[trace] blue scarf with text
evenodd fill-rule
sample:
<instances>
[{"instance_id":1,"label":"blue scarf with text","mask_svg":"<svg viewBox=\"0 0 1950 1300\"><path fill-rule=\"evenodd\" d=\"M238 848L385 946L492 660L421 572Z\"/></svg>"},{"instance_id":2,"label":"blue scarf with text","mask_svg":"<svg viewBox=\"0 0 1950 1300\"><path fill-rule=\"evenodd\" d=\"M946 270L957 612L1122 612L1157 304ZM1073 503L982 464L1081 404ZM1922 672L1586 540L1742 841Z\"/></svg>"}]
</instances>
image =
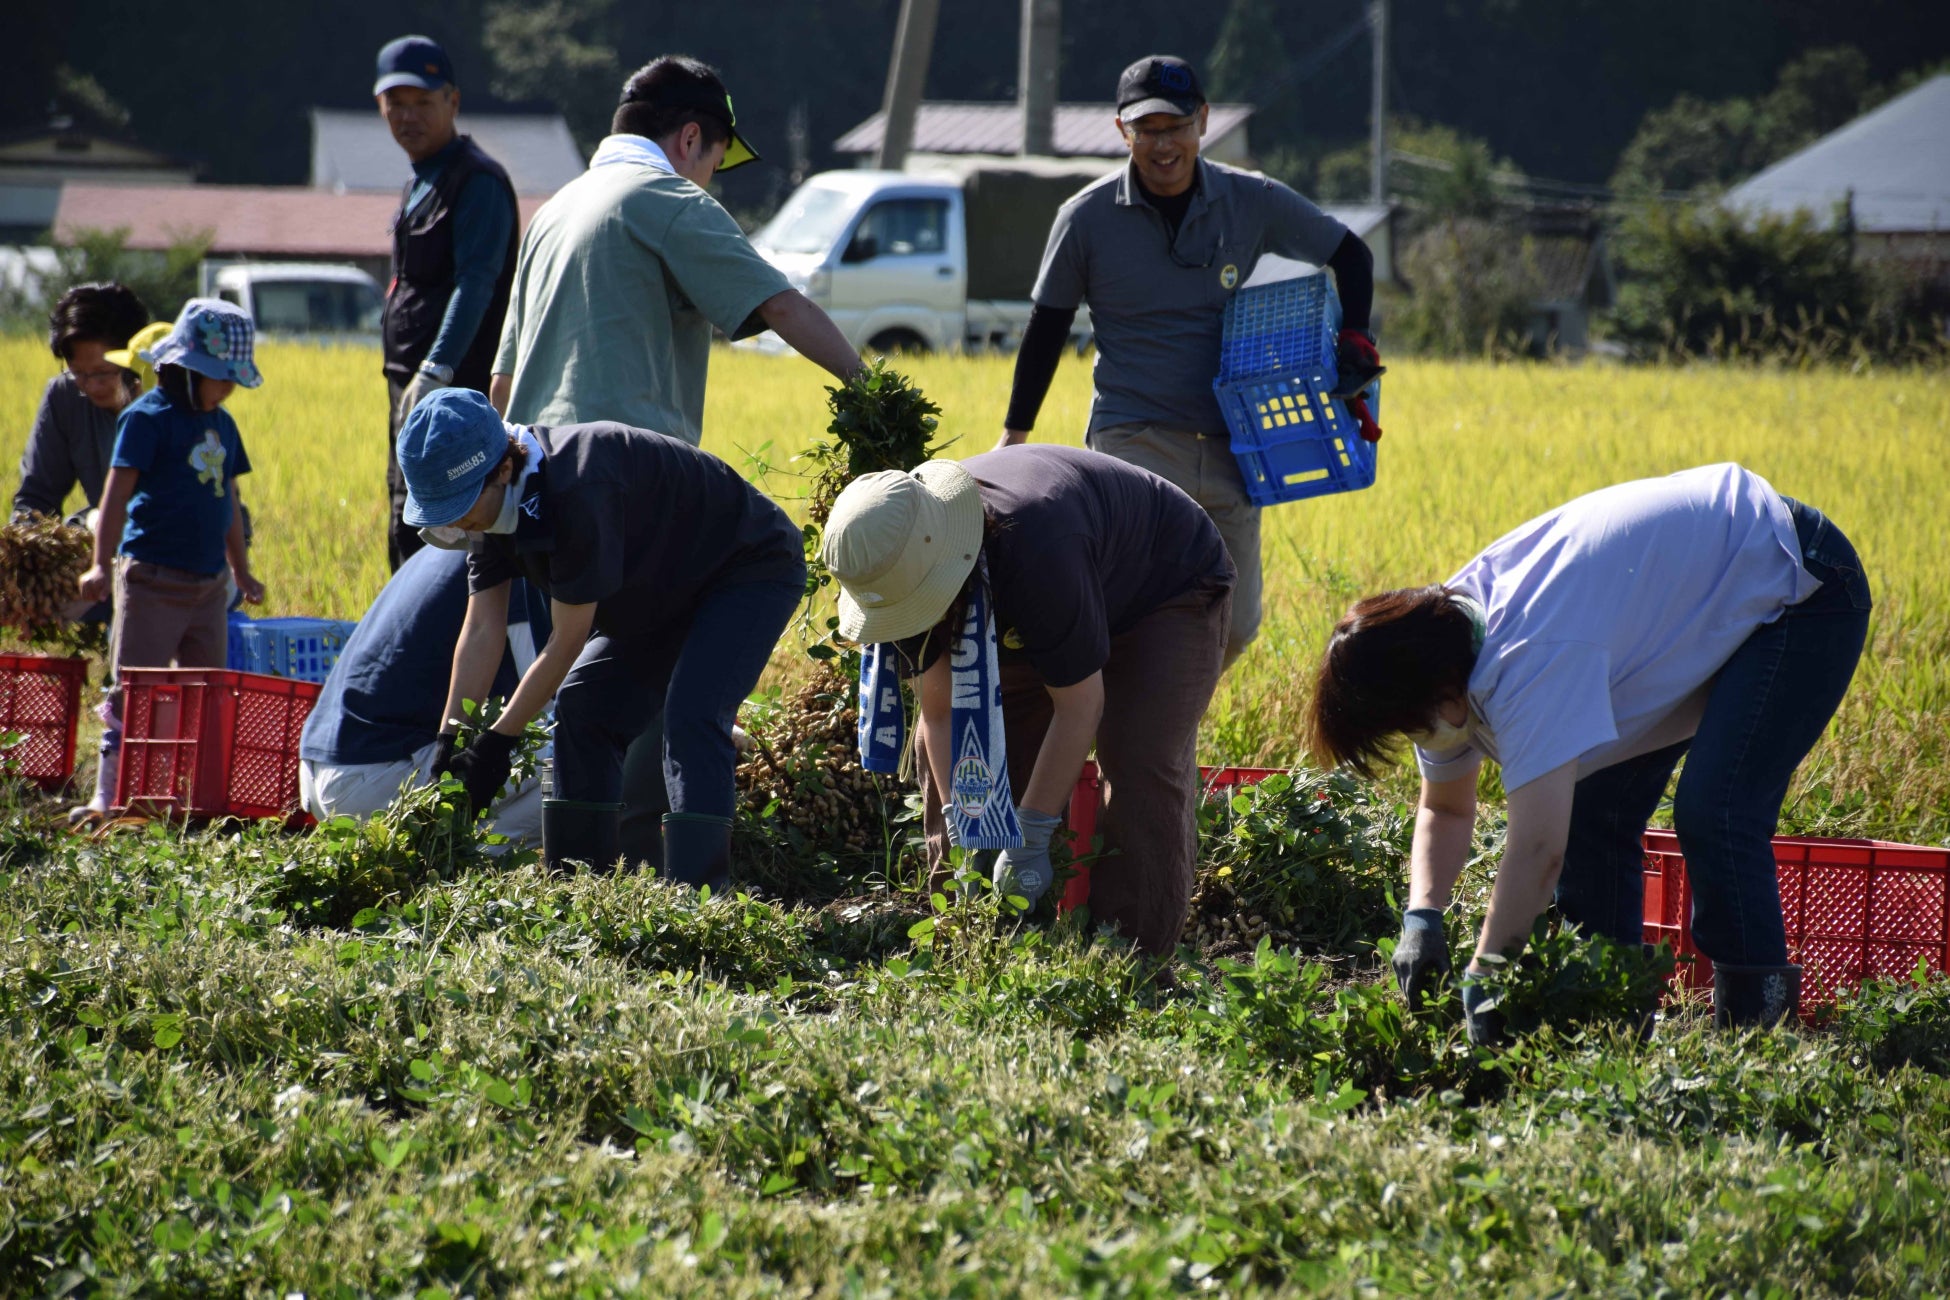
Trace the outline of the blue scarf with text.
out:
<instances>
[{"instance_id":1,"label":"blue scarf with text","mask_svg":"<svg viewBox=\"0 0 1950 1300\"><path fill-rule=\"evenodd\" d=\"M951 717L950 787L942 801L953 843L967 850L996 850L1020 847L1023 841L1009 782L996 631L990 607L985 559L978 561L977 580L972 585L964 625L950 649ZM868 771L897 774L904 745L906 719L896 664L900 652L890 643L863 647L860 674L859 746L862 764Z\"/></svg>"}]
</instances>

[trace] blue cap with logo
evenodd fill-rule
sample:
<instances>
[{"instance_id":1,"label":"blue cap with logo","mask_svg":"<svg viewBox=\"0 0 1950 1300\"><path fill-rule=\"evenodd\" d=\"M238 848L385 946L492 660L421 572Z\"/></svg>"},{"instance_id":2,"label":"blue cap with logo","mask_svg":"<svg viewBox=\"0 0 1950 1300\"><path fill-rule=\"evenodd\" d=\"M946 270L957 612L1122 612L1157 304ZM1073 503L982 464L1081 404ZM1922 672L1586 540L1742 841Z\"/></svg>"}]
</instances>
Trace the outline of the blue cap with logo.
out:
<instances>
[{"instance_id":1,"label":"blue cap with logo","mask_svg":"<svg viewBox=\"0 0 1950 1300\"><path fill-rule=\"evenodd\" d=\"M454 82L452 63L443 48L428 36L408 35L389 42L379 52L377 60L377 77L373 90L375 96L395 87L410 86L435 91Z\"/></svg>"},{"instance_id":2,"label":"blue cap with logo","mask_svg":"<svg viewBox=\"0 0 1950 1300\"><path fill-rule=\"evenodd\" d=\"M416 406L406 419L397 441L397 457L409 492L401 518L411 527L440 527L454 523L474 505L508 445L508 428L483 394L471 389L451 387L435 391Z\"/></svg>"},{"instance_id":3,"label":"blue cap with logo","mask_svg":"<svg viewBox=\"0 0 1950 1300\"><path fill-rule=\"evenodd\" d=\"M220 299L194 298L186 302L168 335L137 355L154 365L177 365L212 378L255 389L263 381L253 361L254 325L251 316L238 306Z\"/></svg>"}]
</instances>

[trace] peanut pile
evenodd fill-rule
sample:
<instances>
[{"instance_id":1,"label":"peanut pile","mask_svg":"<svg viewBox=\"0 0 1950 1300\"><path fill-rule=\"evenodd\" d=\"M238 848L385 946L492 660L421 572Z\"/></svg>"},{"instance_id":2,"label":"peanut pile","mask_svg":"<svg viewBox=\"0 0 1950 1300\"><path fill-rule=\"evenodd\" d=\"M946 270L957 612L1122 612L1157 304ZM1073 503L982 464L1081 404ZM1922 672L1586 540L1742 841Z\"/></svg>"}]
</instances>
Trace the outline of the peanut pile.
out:
<instances>
[{"instance_id":1,"label":"peanut pile","mask_svg":"<svg viewBox=\"0 0 1950 1300\"><path fill-rule=\"evenodd\" d=\"M753 816L762 818L771 807L770 818L802 836L811 846L836 854L859 853L880 847L890 799L895 810L901 805L896 780L870 774L859 765L857 747L857 710L849 704L848 684L831 668L823 666L820 673L786 702L780 721L753 732L754 747L736 769L740 798Z\"/></svg>"},{"instance_id":2,"label":"peanut pile","mask_svg":"<svg viewBox=\"0 0 1950 1300\"><path fill-rule=\"evenodd\" d=\"M10 522L0 529L0 624L23 637L62 622L64 610L79 599L78 581L92 560L92 538L88 530L45 517L31 517Z\"/></svg>"}]
</instances>

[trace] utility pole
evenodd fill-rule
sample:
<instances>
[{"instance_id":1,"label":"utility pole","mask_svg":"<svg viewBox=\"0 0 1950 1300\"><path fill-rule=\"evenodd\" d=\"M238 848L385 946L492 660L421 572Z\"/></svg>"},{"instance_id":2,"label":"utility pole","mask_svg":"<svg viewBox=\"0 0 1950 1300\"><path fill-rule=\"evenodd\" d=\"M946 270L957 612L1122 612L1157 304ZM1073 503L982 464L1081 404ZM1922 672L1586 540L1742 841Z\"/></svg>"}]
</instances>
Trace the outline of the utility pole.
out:
<instances>
[{"instance_id":1,"label":"utility pole","mask_svg":"<svg viewBox=\"0 0 1950 1300\"><path fill-rule=\"evenodd\" d=\"M1059 65L1061 21L1061 0L1022 0L1019 57L1018 96L1022 115L1021 154L1031 156L1042 156L1054 153L1054 133Z\"/></svg>"},{"instance_id":2,"label":"utility pole","mask_svg":"<svg viewBox=\"0 0 1950 1300\"><path fill-rule=\"evenodd\" d=\"M903 0L894 43L883 106L883 139L875 162L878 168L900 170L912 145L915 121L922 95L939 12L939 0Z\"/></svg>"},{"instance_id":3,"label":"utility pole","mask_svg":"<svg viewBox=\"0 0 1950 1300\"><path fill-rule=\"evenodd\" d=\"M1372 53L1371 142L1371 202L1380 205L1387 203L1386 87L1387 45L1389 18L1389 0L1372 0L1370 11Z\"/></svg>"}]
</instances>

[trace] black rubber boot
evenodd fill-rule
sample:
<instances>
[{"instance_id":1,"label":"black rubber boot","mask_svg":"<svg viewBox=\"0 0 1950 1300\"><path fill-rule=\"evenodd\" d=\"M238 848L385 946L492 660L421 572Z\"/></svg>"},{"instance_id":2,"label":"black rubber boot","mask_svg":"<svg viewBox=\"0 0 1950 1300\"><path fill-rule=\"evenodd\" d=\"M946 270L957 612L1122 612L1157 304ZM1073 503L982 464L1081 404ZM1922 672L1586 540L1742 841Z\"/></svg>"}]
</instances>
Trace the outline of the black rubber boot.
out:
<instances>
[{"instance_id":1,"label":"black rubber boot","mask_svg":"<svg viewBox=\"0 0 1950 1300\"><path fill-rule=\"evenodd\" d=\"M1803 968L1796 965L1773 967L1745 967L1724 965L1716 962L1714 966L1714 1023L1717 1028L1776 1027L1798 1011Z\"/></svg>"},{"instance_id":2,"label":"black rubber boot","mask_svg":"<svg viewBox=\"0 0 1950 1300\"><path fill-rule=\"evenodd\" d=\"M693 886L708 885L715 895L728 890L732 824L729 817L674 812L665 814L662 822L664 877L670 880Z\"/></svg>"},{"instance_id":3,"label":"black rubber boot","mask_svg":"<svg viewBox=\"0 0 1950 1300\"><path fill-rule=\"evenodd\" d=\"M550 872L572 871L571 863L579 863L598 875L613 872L622 854L619 831L621 804L544 798L542 806L542 830L544 863Z\"/></svg>"},{"instance_id":4,"label":"black rubber boot","mask_svg":"<svg viewBox=\"0 0 1950 1300\"><path fill-rule=\"evenodd\" d=\"M664 757L661 714L628 747L623 764L622 789L623 810L620 822L622 853L632 868L645 863L654 871L661 871L663 859L662 818L669 810L662 763Z\"/></svg>"}]
</instances>

